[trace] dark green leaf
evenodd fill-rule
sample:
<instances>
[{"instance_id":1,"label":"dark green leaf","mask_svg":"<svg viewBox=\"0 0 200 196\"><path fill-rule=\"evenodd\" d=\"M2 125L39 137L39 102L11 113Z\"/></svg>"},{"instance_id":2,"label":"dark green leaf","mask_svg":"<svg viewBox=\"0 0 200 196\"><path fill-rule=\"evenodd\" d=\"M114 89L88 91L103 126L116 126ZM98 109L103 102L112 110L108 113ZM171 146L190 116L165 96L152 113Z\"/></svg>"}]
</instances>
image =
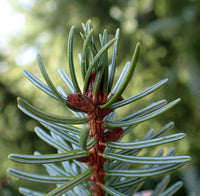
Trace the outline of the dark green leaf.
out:
<instances>
[{"instance_id":1,"label":"dark green leaf","mask_svg":"<svg viewBox=\"0 0 200 196\"><path fill-rule=\"evenodd\" d=\"M8 168L8 173L16 177L21 178L27 180L43 183L49 183L58 184L62 184L66 182L67 181L71 180L74 176L61 176L63 177L55 176L45 176L33 174L29 173L14 169L10 168L9 170Z\"/></svg>"},{"instance_id":2,"label":"dark green leaf","mask_svg":"<svg viewBox=\"0 0 200 196\"><path fill-rule=\"evenodd\" d=\"M32 190L26 188L20 187L19 190L20 193L27 196L45 196L45 194Z\"/></svg>"},{"instance_id":3,"label":"dark green leaf","mask_svg":"<svg viewBox=\"0 0 200 196\"><path fill-rule=\"evenodd\" d=\"M104 158L108 159L115 160L123 162L131 163L148 164L154 164L158 165L167 164L173 164L184 163L190 161L190 157L188 156L183 156L159 157L148 157L134 156L124 155L113 153L106 153L105 155L104 153Z\"/></svg>"},{"instance_id":4,"label":"dark green leaf","mask_svg":"<svg viewBox=\"0 0 200 196\"><path fill-rule=\"evenodd\" d=\"M116 40L116 38L113 39L108 42L108 43L104 45L105 46L100 49L100 50L93 59L90 66L89 67L87 72L86 73L84 84L83 91L85 92L87 89L89 78L93 69L97 62L108 49Z\"/></svg>"},{"instance_id":5,"label":"dark green leaf","mask_svg":"<svg viewBox=\"0 0 200 196\"><path fill-rule=\"evenodd\" d=\"M64 171L64 169L60 167L53 163L49 163L47 164L43 164L43 165L46 169L48 173L52 176L70 176L70 174L66 171ZM41 152L40 154L37 150L35 153L34 151L34 155L41 155Z\"/></svg>"},{"instance_id":6,"label":"dark green leaf","mask_svg":"<svg viewBox=\"0 0 200 196\"><path fill-rule=\"evenodd\" d=\"M97 94L97 93L99 89L100 84L101 84L102 78L103 76L103 88L105 95L107 92L108 75L108 66L107 51L105 51L105 53L101 58L99 61L99 65L98 66L96 75L93 88L93 94ZM108 36L107 31L105 30L102 37L101 43L101 47L103 48L107 42Z\"/></svg>"},{"instance_id":7,"label":"dark green leaf","mask_svg":"<svg viewBox=\"0 0 200 196\"><path fill-rule=\"evenodd\" d=\"M108 193L113 196L127 196L114 189L108 186L104 185L102 185L102 189L106 191Z\"/></svg>"},{"instance_id":8,"label":"dark green leaf","mask_svg":"<svg viewBox=\"0 0 200 196\"><path fill-rule=\"evenodd\" d=\"M18 103L18 106L22 111L28 115L33 115L43 119L43 120L52 121L57 123L72 124L80 124L88 122L88 119L85 117L74 118L70 118L58 116L51 114L49 114L39 109L28 103L28 102L21 98L19 98L17 99Z\"/></svg>"},{"instance_id":9,"label":"dark green leaf","mask_svg":"<svg viewBox=\"0 0 200 196\"><path fill-rule=\"evenodd\" d=\"M74 135L73 135L68 132L61 129L56 129L50 126L46 126L45 124L41 123L42 124L49 130L59 136L63 139L67 141L76 145L78 145L79 141L78 134L76 138L74 133Z\"/></svg>"},{"instance_id":10,"label":"dark green leaf","mask_svg":"<svg viewBox=\"0 0 200 196\"><path fill-rule=\"evenodd\" d=\"M48 196L57 196L61 195L74 187L84 181L88 179L92 174L93 173L91 169L88 169L88 170L81 174L82 175L77 176L71 180L60 186L56 188L47 194L45 195Z\"/></svg>"},{"instance_id":11,"label":"dark green leaf","mask_svg":"<svg viewBox=\"0 0 200 196\"><path fill-rule=\"evenodd\" d=\"M58 129L64 131L68 133L73 133L71 134L77 135L77 134L79 135L81 131L81 129L77 127L70 125L62 123L57 123L49 121L41 121L40 120L41 119L34 116L33 118L40 121L40 122L41 124L48 128L51 127L52 127L56 129Z\"/></svg>"},{"instance_id":12,"label":"dark green leaf","mask_svg":"<svg viewBox=\"0 0 200 196\"><path fill-rule=\"evenodd\" d=\"M170 176L168 175L166 176L165 176L161 182L157 185L153 192L151 196L159 196L165 189L169 183L170 179Z\"/></svg>"},{"instance_id":13,"label":"dark green leaf","mask_svg":"<svg viewBox=\"0 0 200 196\"><path fill-rule=\"evenodd\" d=\"M109 77L108 62L108 51L106 51L103 57L104 58L103 62L103 66L102 69L104 69L103 76L102 75L103 81L103 85L102 83L103 87L103 90L104 94L108 94L108 83ZM108 33L106 29L103 34L103 40L102 47L107 43L108 37Z\"/></svg>"},{"instance_id":14,"label":"dark green leaf","mask_svg":"<svg viewBox=\"0 0 200 196\"><path fill-rule=\"evenodd\" d=\"M83 128L80 134L80 138L79 142L80 146L83 150L87 150L87 138L88 140L89 130L90 130L89 127L86 127L84 130Z\"/></svg>"},{"instance_id":15,"label":"dark green leaf","mask_svg":"<svg viewBox=\"0 0 200 196\"><path fill-rule=\"evenodd\" d=\"M113 83L114 79L115 71L116 67L117 53L118 40L116 40L114 46L113 51L111 64L109 68L110 68L109 71L109 76L108 89L108 93L110 93ZM119 37L120 30L118 29L117 29L115 34L115 38Z\"/></svg>"},{"instance_id":16,"label":"dark green leaf","mask_svg":"<svg viewBox=\"0 0 200 196\"><path fill-rule=\"evenodd\" d=\"M130 67L130 62L127 62L124 67L115 85L114 84L114 88L112 90L111 95L116 94L116 93L121 87L126 77L127 77L128 71Z\"/></svg>"},{"instance_id":17,"label":"dark green leaf","mask_svg":"<svg viewBox=\"0 0 200 196\"><path fill-rule=\"evenodd\" d=\"M87 72L88 66L87 64L86 66L86 58L88 50L89 43L91 42L92 37L93 33L93 29L91 30L90 30L86 37L86 39L84 41L82 53L81 58L81 68L83 80L85 77L85 73Z\"/></svg>"},{"instance_id":18,"label":"dark green leaf","mask_svg":"<svg viewBox=\"0 0 200 196\"><path fill-rule=\"evenodd\" d=\"M134 185L146 180L146 177L142 177L144 178L133 178L126 180L119 181L114 184L113 185L113 182L111 186L114 188L119 189L129 187L135 186Z\"/></svg>"},{"instance_id":19,"label":"dark green leaf","mask_svg":"<svg viewBox=\"0 0 200 196\"><path fill-rule=\"evenodd\" d=\"M49 87L54 95L60 99L61 101L65 103L65 98L61 96L61 95L57 90L50 79L47 73L43 63L40 55L38 53L37 58L39 67L44 79L45 79L46 82Z\"/></svg>"},{"instance_id":20,"label":"dark green leaf","mask_svg":"<svg viewBox=\"0 0 200 196\"><path fill-rule=\"evenodd\" d=\"M43 130L41 128L37 127L35 129L36 134L43 140L50 145L63 152L65 152L69 150L68 147L69 146L66 146L62 143L61 143L57 140L52 137ZM75 140L72 140L72 137L70 138L72 143L76 145L78 145L78 144L77 140L73 139Z\"/></svg>"},{"instance_id":21,"label":"dark green leaf","mask_svg":"<svg viewBox=\"0 0 200 196\"><path fill-rule=\"evenodd\" d=\"M150 137L149 139L153 139L159 137L160 137L168 133L174 126L174 122L171 122L167 123L167 124L162 127L164 128L162 128L157 132Z\"/></svg>"},{"instance_id":22,"label":"dark green leaf","mask_svg":"<svg viewBox=\"0 0 200 196\"><path fill-rule=\"evenodd\" d=\"M73 93L75 90L75 88L72 81L64 70L65 69L59 69L58 71L61 77L65 83L71 91Z\"/></svg>"},{"instance_id":23,"label":"dark green leaf","mask_svg":"<svg viewBox=\"0 0 200 196\"><path fill-rule=\"evenodd\" d=\"M149 140L140 141L127 143L115 142L107 142L106 146L108 147L120 149L140 149L154 146L159 145L166 143L167 143L182 139L185 135L184 133L177 133L179 134L175 134L158 138Z\"/></svg>"},{"instance_id":24,"label":"dark green leaf","mask_svg":"<svg viewBox=\"0 0 200 196\"><path fill-rule=\"evenodd\" d=\"M166 111L175 105L181 100L179 99L177 99L173 101L159 109L151 113L146 115L132 120L126 121L119 121L121 120L114 122L105 122L105 126L114 127L121 127L128 126L141 123L142 122L146 121L155 117Z\"/></svg>"},{"instance_id":25,"label":"dark green leaf","mask_svg":"<svg viewBox=\"0 0 200 196\"><path fill-rule=\"evenodd\" d=\"M60 99L54 94L53 93L51 90L51 88L50 88L36 77L31 73L29 71L25 70L23 70L23 72L26 77L31 83L44 92L54 98L58 100Z\"/></svg>"},{"instance_id":26,"label":"dark green leaf","mask_svg":"<svg viewBox=\"0 0 200 196\"><path fill-rule=\"evenodd\" d=\"M68 59L70 71L72 81L74 86L77 93L80 93L81 92L77 81L74 68L73 55L73 38L74 30L74 26L72 26L72 29L71 27L68 39Z\"/></svg>"},{"instance_id":27,"label":"dark green leaf","mask_svg":"<svg viewBox=\"0 0 200 196\"><path fill-rule=\"evenodd\" d=\"M173 193L175 193L182 187L183 183L180 181L171 186L165 191L161 194L159 195L162 196L171 196L175 194Z\"/></svg>"},{"instance_id":28,"label":"dark green leaf","mask_svg":"<svg viewBox=\"0 0 200 196\"><path fill-rule=\"evenodd\" d=\"M185 164L181 163L179 164L173 164L157 166L149 169L131 170L110 170L106 172L106 175L110 176L127 177L151 177L156 175L160 175L171 171L181 167Z\"/></svg>"},{"instance_id":29,"label":"dark green leaf","mask_svg":"<svg viewBox=\"0 0 200 196\"><path fill-rule=\"evenodd\" d=\"M84 157L87 157L89 155L88 152L82 150L78 150L76 151L72 151L64 153L53 154L45 155L29 155L11 154L9 155L9 159L10 159L17 162L26 163L36 163L40 164L49 163L65 161L69 160L76 159Z\"/></svg>"},{"instance_id":30,"label":"dark green leaf","mask_svg":"<svg viewBox=\"0 0 200 196\"><path fill-rule=\"evenodd\" d=\"M162 107L167 104L167 101L165 100L161 100L157 102L155 102L144 108L139 110L139 111L136 112L121 119L119 120L121 121L125 121L137 118L145 115L157 110L158 109Z\"/></svg>"},{"instance_id":31,"label":"dark green leaf","mask_svg":"<svg viewBox=\"0 0 200 196\"><path fill-rule=\"evenodd\" d=\"M147 89L129 98L123 100L116 103L113 103L112 106L111 104L109 108L114 109L118 108L133 102L138 100L150 94L158 89L164 85L168 80L169 79L164 79L160 81Z\"/></svg>"},{"instance_id":32,"label":"dark green leaf","mask_svg":"<svg viewBox=\"0 0 200 196\"><path fill-rule=\"evenodd\" d=\"M130 68L129 68L127 76L123 82L123 83L119 89L109 101L105 104L101 106L101 108L105 108L108 107L116 101L121 95L127 86L133 74L137 61L139 53L140 45L141 44L137 43L136 48L133 55L130 65Z\"/></svg>"}]
</instances>

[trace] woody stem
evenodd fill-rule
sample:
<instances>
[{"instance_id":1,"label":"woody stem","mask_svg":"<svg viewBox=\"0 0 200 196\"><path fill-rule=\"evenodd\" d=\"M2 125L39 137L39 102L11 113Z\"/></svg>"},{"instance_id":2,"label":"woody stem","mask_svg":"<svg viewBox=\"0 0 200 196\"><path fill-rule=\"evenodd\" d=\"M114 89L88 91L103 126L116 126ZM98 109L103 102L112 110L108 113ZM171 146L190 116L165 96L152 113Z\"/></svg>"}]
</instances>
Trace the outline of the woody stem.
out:
<instances>
[{"instance_id":1,"label":"woody stem","mask_svg":"<svg viewBox=\"0 0 200 196\"><path fill-rule=\"evenodd\" d=\"M93 170L93 175L90 179L92 183L91 191L92 190L93 191L93 195L96 196L103 196L105 195L105 191L101 188L101 184L104 184L104 176L105 174L103 166L104 166L104 162L106 161L102 155L105 148L105 146L101 144L103 143L104 129L102 125L103 120L102 113L100 108L96 108L95 112L92 112L89 116L90 122L90 137L95 137L97 141L96 145L89 151L90 155L90 162L88 163L91 167Z\"/></svg>"}]
</instances>

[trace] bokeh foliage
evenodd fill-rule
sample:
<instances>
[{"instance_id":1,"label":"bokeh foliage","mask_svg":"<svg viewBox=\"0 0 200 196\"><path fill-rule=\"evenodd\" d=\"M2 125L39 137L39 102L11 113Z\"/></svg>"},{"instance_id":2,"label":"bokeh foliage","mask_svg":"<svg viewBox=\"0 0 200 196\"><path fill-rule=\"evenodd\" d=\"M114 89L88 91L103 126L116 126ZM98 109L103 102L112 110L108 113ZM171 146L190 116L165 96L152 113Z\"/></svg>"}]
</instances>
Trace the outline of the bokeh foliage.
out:
<instances>
[{"instance_id":1,"label":"bokeh foliage","mask_svg":"<svg viewBox=\"0 0 200 196\"><path fill-rule=\"evenodd\" d=\"M1 164L1 186L4 193L8 195L9 190L15 189L16 185L11 189L6 189L11 185L6 176L6 168L11 164L7 159L7 154L15 152L31 153L35 150L48 153L53 151L37 138L33 132L36 122L28 118L17 109L16 102L16 97L21 96L32 102L35 105L49 112L60 114L69 115L65 109L60 107L56 102L41 93L26 80L22 75L22 69L25 68L40 77L35 60L27 64L19 60L21 56L27 55L25 51L39 51L45 59L45 63L53 81L58 85L64 84L59 79L58 74L56 70L60 67L67 69L66 49L67 45L67 34L72 25L76 26L75 52L74 56L77 56L75 63L79 67L78 58L78 54L81 50L79 31L81 28L81 23L91 19L97 32L101 32L105 27L114 38L115 30L119 27L121 30L119 43L118 62L118 71L130 57L136 42L140 41L142 46L138 64L133 78L131 84L125 92L126 97L145 89L163 78L169 77L169 81L166 87L159 90L155 96L150 96L139 102L126 110L121 111L122 115L136 109L148 104L152 100L158 100L165 98L171 100L181 97L183 101L168 112L155 120L152 120L137 129L138 131L130 133L129 137L141 137L142 131L147 132L149 127L157 129L169 121L173 120L176 124L175 131L187 132L187 138L177 146L179 152L190 154L193 158L193 163L172 177L176 178L180 178L185 182L185 186L180 195L187 195L198 193L199 189L200 161L198 156L200 149L199 143L200 135L200 76L200 35L199 37L200 28L199 24L200 18L200 2L193 0L174 1L142 0L138 1L134 0L120 0L116 1L96 0L62 0L58 1L46 0L36 0L31 2L10 0L13 9L24 14L27 23L17 36L11 38L7 48L7 52L1 51L0 57L1 65L8 65L8 70L0 73L0 144L1 154L0 158ZM36 166L33 170L39 170ZM14 181L15 184L20 182Z\"/></svg>"}]
</instances>

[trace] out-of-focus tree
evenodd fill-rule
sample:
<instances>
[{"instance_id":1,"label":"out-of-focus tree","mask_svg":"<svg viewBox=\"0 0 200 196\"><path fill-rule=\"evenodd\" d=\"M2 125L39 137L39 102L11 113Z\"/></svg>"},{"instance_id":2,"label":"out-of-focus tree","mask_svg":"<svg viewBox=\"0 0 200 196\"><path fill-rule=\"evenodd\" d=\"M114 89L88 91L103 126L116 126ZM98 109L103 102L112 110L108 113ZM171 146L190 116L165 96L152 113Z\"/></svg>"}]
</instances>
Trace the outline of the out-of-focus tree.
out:
<instances>
[{"instance_id":1,"label":"out-of-focus tree","mask_svg":"<svg viewBox=\"0 0 200 196\"><path fill-rule=\"evenodd\" d=\"M8 69L4 72L0 72L0 125L0 145L1 149L6 149L1 157L4 170L7 166L6 155L14 151L29 152L37 148L45 149L42 143L38 143L35 135L32 131L36 123L25 116L16 109L16 97L20 95L28 99L34 104L45 108L40 108L53 113L68 115L64 108L58 107L54 101L49 99L43 94L35 94L40 92L22 77L22 68L25 68L37 75L39 72L36 65L35 55L38 50L41 54L53 81L58 85L63 84L55 71L59 67L65 68L67 63L66 54L66 48L67 44L66 35L69 31L69 28L73 25L81 29L81 23L91 19L99 33L105 28L113 35L118 26L121 30L119 43L118 66L122 65L129 59L136 42L140 41L142 45L141 55L136 70L135 77L125 93L127 97L140 90L144 89L163 78L168 77L169 81L167 87L160 90L160 95L156 97L151 96L146 98L147 104L150 99L160 99L166 96L170 101L180 96L183 101L170 112L159 117L159 121L153 120L145 124L146 129L150 125L156 129L169 120L174 120L176 124L176 130L181 130L187 133L188 137L177 148L183 152L187 152L191 154L196 162L188 171L191 176L191 183L193 179L194 167L200 168L200 162L198 154L200 150L199 143L200 135L199 131L200 123L200 54L200 28L199 24L200 18L200 3L197 1L175 1L171 0L167 1L149 0L119 0L115 1L97 0L62 0L58 1L48 0L33 0L31 1L19 0L20 1L10 0L10 4L16 12L22 13L25 17L25 25L17 35L11 38L6 50L1 52L1 67L8 65ZM77 70L79 65L78 58L80 47L79 42L81 39L74 43L76 60L75 61ZM190 193L197 191L189 183L188 188ZM140 101L137 105L133 105L134 110L140 106ZM123 112L129 112L129 108ZM136 137L140 133L134 133ZM0 173L3 177L6 174Z\"/></svg>"}]
</instances>

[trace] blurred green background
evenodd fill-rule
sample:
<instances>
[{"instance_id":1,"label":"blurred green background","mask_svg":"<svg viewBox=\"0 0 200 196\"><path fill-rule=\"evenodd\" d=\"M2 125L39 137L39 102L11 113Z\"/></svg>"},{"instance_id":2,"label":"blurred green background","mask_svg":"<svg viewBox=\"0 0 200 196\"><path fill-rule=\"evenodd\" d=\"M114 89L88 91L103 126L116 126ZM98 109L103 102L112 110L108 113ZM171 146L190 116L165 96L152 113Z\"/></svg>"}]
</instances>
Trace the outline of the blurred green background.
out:
<instances>
[{"instance_id":1,"label":"blurred green background","mask_svg":"<svg viewBox=\"0 0 200 196\"><path fill-rule=\"evenodd\" d=\"M0 42L0 195L7 196L18 196L17 188L21 185L28 187L41 187L41 185L27 182L16 178L12 178L6 174L6 170L9 166L36 173L43 172L40 167L23 165L13 163L7 159L9 153L32 153L36 150L46 154L56 151L37 138L33 130L39 124L18 110L15 97L21 96L45 111L60 115L71 116L66 109L31 85L23 75L22 70L27 69L41 78L35 57L38 51L43 58L51 78L57 86L62 86L68 94L70 90L65 87L57 72L57 68L63 68L68 71L66 53L68 29L73 25L77 26L74 45L77 69L78 71L78 54L82 49L80 34L81 28L81 23L91 19L95 29L96 37L106 28L110 34L110 38L113 38L116 29L120 27L120 34L116 76L118 77L125 63L130 59L136 43L140 41L142 46L138 64L132 81L123 97L128 97L143 90L164 78L169 78L167 85L153 94L120 111L119 117L146 106L150 103L162 99L172 100L181 96L182 100L177 106L161 116L142 125L130 133L128 140L133 140L139 138L151 128L157 130L169 121L174 121L176 125L173 131L186 133L188 137L172 145L177 147L177 154L186 154L192 156L192 161L183 168L172 174L172 181L180 180L184 181L184 187L175 195L200 196L200 100L200 1L190 0L170 0L166 1L160 0L63 0L56 1L52 0L0 0L0 33L1 37ZM149 190L160 178L156 178L144 186ZM169 149L164 145L165 152Z\"/></svg>"}]
</instances>

